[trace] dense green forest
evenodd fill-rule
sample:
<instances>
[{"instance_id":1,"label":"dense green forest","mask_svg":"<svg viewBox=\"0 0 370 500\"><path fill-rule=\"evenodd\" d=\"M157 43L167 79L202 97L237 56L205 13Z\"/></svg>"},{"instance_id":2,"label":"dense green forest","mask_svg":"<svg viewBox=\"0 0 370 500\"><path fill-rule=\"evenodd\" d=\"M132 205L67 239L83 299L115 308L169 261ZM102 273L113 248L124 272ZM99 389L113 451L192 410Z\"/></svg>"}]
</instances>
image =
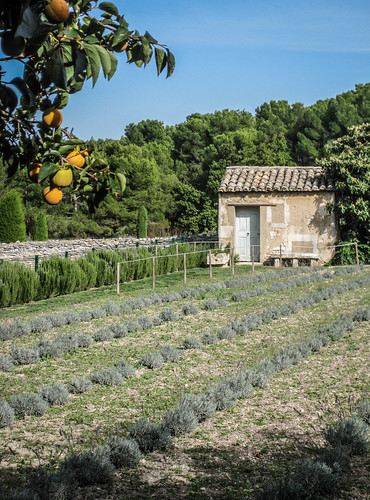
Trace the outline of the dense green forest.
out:
<instances>
[{"instance_id":1,"label":"dense green forest","mask_svg":"<svg viewBox=\"0 0 370 500\"><path fill-rule=\"evenodd\" d=\"M32 238L36 218L40 211L46 211L49 238L103 237L135 235L138 210L143 205L148 211L148 236L155 237L168 233L172 234L209 232L217 229L217 210L218 188L226 167L233 165L311 165L323 157L325 144L346 134L350 127L370 121L370 83L357 85L355 89L332 98L318 101L310 107L300 103L290 104L286 101L272 101L257 108L254 115L246 111L224 110L206 114L192 114L182 123L172 126L166 126L160 121L146 120L136 124L128 124L120 140L106 139L93 140L96 146L106 157L113 171L126 173L127 186L122 198L109 194L94 211L71 188L67 188L62 202L58 206L50 207L43 202L41 185L30 183L25 171L18 173L11 179L7 179L5 168L0 165L0 193L15 187L22 196L26 211L27 234Z\"/></svg>"}]
</instances>

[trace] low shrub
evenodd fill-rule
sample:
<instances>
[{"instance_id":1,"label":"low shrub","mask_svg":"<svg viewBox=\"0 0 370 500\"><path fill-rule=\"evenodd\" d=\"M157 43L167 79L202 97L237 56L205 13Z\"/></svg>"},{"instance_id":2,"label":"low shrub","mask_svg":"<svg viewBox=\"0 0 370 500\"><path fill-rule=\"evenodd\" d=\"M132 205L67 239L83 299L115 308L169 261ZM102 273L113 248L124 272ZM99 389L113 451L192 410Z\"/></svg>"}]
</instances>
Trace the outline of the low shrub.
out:
<instances>
[{"instance_id":1,"label":"low shrub","mask_svg":"<svg viewBox=\"0 0 370 500\"><path fill-rule=\"evenodd\" d=\"M328 448L323 450L318 457L318 461L324 463L332 469L334 473L339 473L348 470L350 467L350 458L348 454L345 449L346 448L340 447L334 448Z\"/></svg>"},{"instance_id":2,"label":"low shrub","mask_svg":"<svg viewBox=\"0 0 370 500\"><path fill-rule=\"evenodd\" d=\"M53 324L49 318L45 316L41 316L40 318L35 318L31 319L30 323L31 331L34 332L42 333L47 332L52 329L53 325Z\"/></svg>"},{"instance_id":3,"label":"low shrub","mask_svg":"<svg viewBox=\"0 0 370 500\"><path fill-rule=\"evenodd\" d=\"M60 357L62 356L64 351L63 346L60 342L56 341L52 342L48 340L44 339L41 339L35 347L37 348L39 352L40 358L55 357Z\"/></svg>"},{"instance_id":4,"label":"low shrub","mask_svg":"<svg viewBox=\"0 0 370 500\"><path fill-rule=\"evenodd\" d=\"M330 467L324 463L319 461L314 462L308 459L303 461L301 465L291 477L290 482L294 484L298 484L302 486L304 490L308 493L310 498L316 498L321 495L332 494L337 484L337 478Z\"/></svg>"},{"instance_id":5,"label":"low shrub","mask_svg":"<svg viewBox=\"0 0 370 500\"><path fill-rule=\"evenodd\" d=\"M214 344L218 342L218 338L216 335L209 332L207 332L202 336L201 340L204 345L210 345Z\"/></svg>"},{"instance_id":6,"label":"low shrub","mask_svg":"<svg viewBox=\"0 0 370 500\"><path fill-rule=\"evenodd\" d=\"M70 393L75 394L79 394L90 391L93 386L91 380L85 377L74 377L68 385L68 389Z\"/></svg>"},{"instance_id":7,"label":"low shrub","mask_svg":"<svg viewBox=\"0 0 370 500\"><path fill-rule=\"evenodd\" d=\"M38 394L34 393L22 393L12 397L9 403L12 408L17 416L23 417L27 415L30 416L41 416L45 414L47 410L48 406L47 402Z\"/></svg>"},{"instance_id":8,"label":"low shrub","mask_svg":"<svg viewBox=\"0 0 370 500\"><path fill-rule=\"evenodd\" d=\"M110 450L110 460L116 468L129 467L133 467L137 465L142 458L142 454L140 450L139 446L136 440L132 439L124 439L118 436L114 436L106 443Z\"/></svg>"},{"instance_id":9,"label":"low shrub","mask_svg":"<svg viewBox=\"0 0 370 500\"><path fill-rule=\"evenodd\" d=\"M369 447L369 442L368 438L369 428L365 422L356 416L353 416L347 419L339 421L332 426L328 427L324 432L324 436L327 442L333 447L343 447L349 455L358 455L366 453Z\"/></svg>"},{"instance_id":10,"label":"low shrub","mask_svg":"<svg viewBox=\"0 0 370 500\"><path fill-rule=\"evenodd\" d=\"M182 313L186 316L196 314L200 313L197 305L193 303L189 303L191 304L185 304L182 308Z\"/></svg>"},{"instance_id":11,"label":"low shrub","mask_svg":"<svg viewBox=\"0 0 370 500\"><path fill-rule=\"evenodd\" d=\"M140 364L149 368L154 369L161 367L165 361L163 357L160 353L148 353L144 354L139 362Z\"/></svg>"},{"instance_id":12,"label":"low shrub","mask_svg":"<svg viewBox=\"0 0 370 500\"><path fill-rule=\"evenodd\" d=\"M108 446L100 446L90 451L84 451L78 454L73 454L64 460L61 464L59 470L62 475L66 475L75 479L76 483L80 486L85 486L110 483L113 481L115 470L114 464L110 461L110 450Z\"/></svg>"},{"instance_id":13,"label":"low shrub","mask_svg":"<svg viewBox=\"0 0 370 500\"><path fill-rule=\"evenodd\" d=\"M126 324L115 324L117 325L112 325L110 328L113 333L115 339L116 338L121 338L127 335L127 331L128 332Z\"/></svg>"},{"instance_id":14,"label":"low shrub","mask_svg":"<svg viewBox=\"0 0 370 500\"><path fill-rule=\"evenodd\" d=\"M230 326L226 326L217 330L217 337L221 340L231 340L235 338L236 334L232 327Z\"/></svg>"},{"instance_id":15,"label":"low shrub","mask_svg":"<svg viewBox=\"0 0 370 500\"><path fill-rule=\"evenodd\" d=\"M114 333L111 328L112 327L107 327L103 328L94 333L94 340L97 342L112 341L114 337Z\"/></svg>"},{"instance_id":16,"label":"low shrub","mask_svg":"<svg viewBox=\"0 0 370 500\"><path fill-rule=\"evenodd\" d=\"M175 409L167 411L164 415L160 425L173 436L176 436L188 433L195 429L198 424L198 420L196 415L192 408L185 402L187 401L182 401Z\"/></svg>"},{"instance_id":17,"label":"low shrub","mask_svg":"<svg viewBox=\"0 0 370 500\"><path fill-rule=\"evenodd\" d=\"M93 341L93 338L90 336L92 335L84 334L78 334L77 337L77 344L79 348L87 348L92 345Z\"/></svg>"},{"instance_id":18,"label":"low shrub","mask_svg":"<svg viewBox=\"0 0 370 500\"><path fill-rule=\"evenodd\" d=\"M44 400L50 405L62 405L66 404L69 400L70 395L68 390L65 386L60 383L54 383L52 384L40 386L39 393Z\"/></svg>"},{"instance_id":19,"label":"low shrub","mask_svg":"<svg viewBox=\"0 0 370 500\"><path fill-rule=\"evenodd\" d=\"M156 450L166 450L173 444L169 432L161 426L158 425L146 419L142 419L133 427L132 427L129 434L131 438L136 440L141 451L144 452L150 452Z\"/></svg>"},{"instance_id":20,"label":"low shrub","mask_svg":"<svg viewBox=\"0 0 370 500\"><path fill-rule=\"evenodd\" d=\"M368 399L363 399L358 402L357 407L357 416L362 420L368 425L370 426L370 400Z\"/></svg>"},{"instance_id":21,"label":"low shrub","mask_svg":"<svg viewBox=\"0 0 370 500\"><path fill-rule=\"evenodd\" d=\"M188 337L183 340L183 347L186 349L197 349L202 347L204 345L203 344L202 340L196 337Z\"/></svg>"},{"instance_id":22,"label":"low shrub","mask_svg":"<svg viewBox=\"0 0 370 500\"><path fill-rule=\"evenodd\" d=\"M4 400L0 400L0 428L10 426L14 421L15 416L14 411L14 409Z\"/></svg>"},{"instance_id":23,"label":"low shrub","mask_svg":"<svg viewBox=\"0 0 370 500\"><path fill-rule=\"evenodd\" d=\"M192 395L186 395L181 401L182 406L189 407L195 414L199 422L204 421L209 418L214 414L217 409L217 405L216 401L209 396L208 391L204 394Z\"/></svg>"},{"instance_id":24,"label":"low shrub","mask_svg":"<svg viewBox=\"0 0 370 500\"><path fill-rule=\"evenodd\" d=\"M33 348L19 347L11 346L11 356L13 360L14 364L18 365L35 364L40 360L40 356L38 348Z\"/></svg>"},{"instance_id":25,"label":"low shrub","mask_svg":"<svg viewBox=\"0 0 370 500\"><path fill-rule=\"evenodd\" d=\"M115 366L115 367L124 378L127 378L135 375L136 369L134 366L129 363L123 358L122 358L119 363L119 364Z\"/></svg>"},{"instance_id":26,"label":"low shrub","mask_svg":"<svg viewBox=\"0 0 370 500\"><path fill-rule=\"evenodd\" d=\"M237 393L235 393L227 382L222 380L215 386L209 388L204 396L212 400L216 403L216 411L225 410L233 408L236 404L238 397Z\"/></svg>"},{"instance_id":27,"label":"low shrub","mask_svg":"<svg viewBox=\"0 0 370 500\"><path fill-rule=\"evenodd\" d=\"M170 345L165 345L161 347L160 352L160 353L163 358L165 362L174 362L178 360L180 356L180 350Z\"/></svg>"},{"instance_id":28,"label":"low shrub","mask_svg":"<svg viewBox=\"0 0 370 500\"><path fill-rule=\"evenodd\" d=\"M173 321L177 320L179 316L178 315L174 310L167 308L160 312L159 317L162 320L160 321L166 322Z\"/></svg>"},{"instance_id":29,"label":"low shrub","mask_svg":"<svg viewBox=\"0 0 370 500\"><path fill-rule=\"evenodd\" d=\"M105 385L113 385L111 386L120 385L123 381L123 376L117 368L110 367L99 371L97 371L92 374L91 379L94 383Z\"/></svg>"},{"instance_id":30,"label":"low shrub","mask_svg":"<svg viewBox=\"0 0 370 500\"><path fill-rule=\"evenodd\" d=\"M0 355L0 371L8 372L12 370L14 367L13 358L10 356L6 356Z\"/></svg>"}]
</instances>

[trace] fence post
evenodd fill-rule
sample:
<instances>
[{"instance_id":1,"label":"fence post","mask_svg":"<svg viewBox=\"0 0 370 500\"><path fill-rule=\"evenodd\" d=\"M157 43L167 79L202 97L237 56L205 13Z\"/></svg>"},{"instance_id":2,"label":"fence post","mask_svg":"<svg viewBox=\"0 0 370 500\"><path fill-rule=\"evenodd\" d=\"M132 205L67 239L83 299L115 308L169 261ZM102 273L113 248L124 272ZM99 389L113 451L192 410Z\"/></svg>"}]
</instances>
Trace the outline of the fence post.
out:
<instances>
[{"instance_id":1,"label":"fence post","mask_svg":"<svg viewBox=\"0 0 370 500\"><path fill-rule=\"evenodd\" d=\"M358 245L356 241L355 243L355 247L356 257L356 262L358 266L359 264L359 258L358 249Z\"/></svg>"},{"instance_id":2,"label":"fence post","mask_svg":"<svg viewBox=\"0 0 370 500\"><path fill-rule=\"evenodd\" d=\"M230 260L232 272L232 275L234 278L235 274L235 267L234 262L235 264L234 257L234 250L231 246L230 251Z\"/></svg>"},{"instance_id":3,"label":"fence post","mask_svg":"<svg viewBox=\"0 0 370 500\"><path fill-rule=\"evenodd\" d=\"M253 274L255 269L254 266L254 245L251 246L252 254L252 272Z\"/></svg>"},{"instance_id":4,"label":"fence post","mask_svg":"<svg viewBox=\"0 0 370 500\"><path fill-rule=\"evenodd\" d=\"M156 243L155 248L155 256L159 255L158 254L158 246Z\"/></svg>"},{"instance_id":5,"label":"fence post","mask_svg":"<svg viewBox=\"0 0 370 500\"><path fill-rule=\"evenodd\" d=\"M279 266L282 267L282 245L280 245L279 258Z\"/></svg>"},{"instance_id":6,"label":"fence post","mask_svg":"<svg viewBox=\"0 0 370 500\"><path fill-rule=\"evenodd\" d=\"M183 265L184 269L184 284L187 284L186 266L186 253L184 253L183 260L184 258L183 262L184 266Z\"/></svg>"},{"instance_id":7,"label":"fence post","mask_svg":"<svg viewBox=\"0 0 370 500\"><path fill-rule=\"evenodd\" d=\"M120 293L119 287L120 279L120 264L118 261L117 266L117 294L119 297Z\"/></svg>"},{"instance_id":8,"label":"fence post","mask_svg":"<svg viewBox=\"0 0 370 500\"><path fill-rule=\"evenodd\" d=\"M38 269L39 261L39 256L37 255L35 255L35 271L39 270Z\"/></svg>"},{"instance_id":9,"label":"fence post","mask_svg":"<svg viewBox=\"0 0 370 500\"><path fill-rule=\"evenodd\" d=\"M153 289L155 289L155 257L153 257L152 260L152 277Z\"/></svg>"},{"instance_id":10,"label":"fence post","mask_svg":"<svg viewBox=\"0 0 370 500\"><path fill-rule=\"evenodd\" d=\"M211 255L211 251L210 249L208 254L209 256L209 276L211 280L212 278L212 264Z\"/></svg>"},{"instance_id":11,"label":"fence post","mask_svg":"<svg viewBox=\"0 0 370 500\"><path fill-rule=\"evenodd\" d=\"M176 270L178 273L179 267L179 261L178 263L179 255L179 247L177 241L176 244Z\"/></svg>"}]
</instances>

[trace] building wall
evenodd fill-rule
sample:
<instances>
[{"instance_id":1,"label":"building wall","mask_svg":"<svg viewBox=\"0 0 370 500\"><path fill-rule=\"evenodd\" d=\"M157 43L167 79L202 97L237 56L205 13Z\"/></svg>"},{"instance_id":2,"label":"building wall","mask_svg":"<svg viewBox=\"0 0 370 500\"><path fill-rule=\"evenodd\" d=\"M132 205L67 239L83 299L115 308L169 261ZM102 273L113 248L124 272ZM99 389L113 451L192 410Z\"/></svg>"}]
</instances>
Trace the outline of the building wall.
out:
<instances>
[{"instance_id":1,"label":"building wall","mask_svg":"<svg viewBox=\"0 0 370 500\"><path fill-rule=\"evenodd\" d=\"M327 203L334 200L334 193L330 191L321 191L319 192L276 192L262 193L258 192L238 193L219 193L219 241L221 245L230 245L235 248L235 228L236 206L260 206L260 262L266 261L271 254L279 252L281 244L284 253L298 253L318 255L320 264L329 261L334 251L327 247L335 244L337 236L335 217L326 210Z\"/></svg>"}]
</instances>

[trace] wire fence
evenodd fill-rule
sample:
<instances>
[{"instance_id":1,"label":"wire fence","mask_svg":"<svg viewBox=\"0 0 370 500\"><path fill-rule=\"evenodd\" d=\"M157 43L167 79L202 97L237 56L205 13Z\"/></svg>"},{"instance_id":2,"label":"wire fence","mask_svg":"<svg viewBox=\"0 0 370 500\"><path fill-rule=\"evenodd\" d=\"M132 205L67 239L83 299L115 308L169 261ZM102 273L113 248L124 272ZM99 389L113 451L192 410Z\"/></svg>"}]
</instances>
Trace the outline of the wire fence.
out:
<instances>
[{"instance_id":1,"label":"wire fence","mask_svg":"<svg viewBox=\"0 0 370 500\"><path fill-rule=\"evenodd\" d=\"M196 250L195 244L193 252L178 252L178 246L176 246L176 253L174 254L160 255L156 254L151 257L122 261L117 263L117 295L120 295L121 270L121 266L139 262L147 262L151 261L152 269L152 286L154 290L156 286L156 277L158 274L156 271L156 265L159 259L176 258L176 263L174 271L175 272L183 271L183 277L184 284L187 284L187 274L188 264L187 266L188 257L197 254L207 254L207 264L209 268L209 276L211 280L213 276L213 266L227 265L230 261L231 275L235 276L234 257L234 253L232 248L224 249L219 248ZM222 259L219 258L221 254Z\"/></svg>"}]
</instances>

